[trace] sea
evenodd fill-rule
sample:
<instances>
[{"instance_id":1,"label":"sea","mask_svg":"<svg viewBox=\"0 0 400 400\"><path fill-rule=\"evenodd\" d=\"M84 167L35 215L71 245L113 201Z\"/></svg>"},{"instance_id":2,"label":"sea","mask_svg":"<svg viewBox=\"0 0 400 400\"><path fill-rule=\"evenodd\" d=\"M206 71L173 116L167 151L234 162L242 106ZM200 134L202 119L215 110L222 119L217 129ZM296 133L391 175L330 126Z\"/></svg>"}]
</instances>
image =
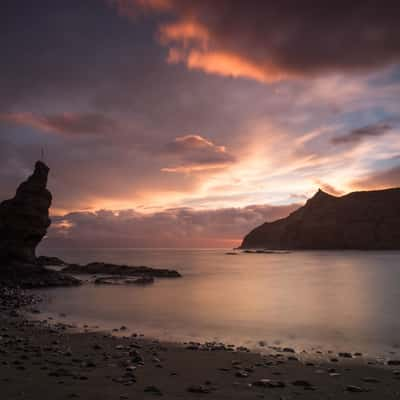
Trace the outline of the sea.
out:
<instances>
[{"instance_id":1,"label":"sea","mask_svg":"<svg viewBox=\"0 0 400 400\"><path fill-rule=\"evenodd\" d=\"M95 261L176 269L183 275L180 279L157 279L154 284L146 286L126 285L97 285L89 284L78 287L40 290L44 300L40 306L40 318L48 318L82 327L86 325L94 329L111 330L126 326L125 334L142 334L148 337L174 342L198 342L213 341L256 349L267 346L288 346L300 351L347 351L373 355L397 354L400 344L400 251L296 251L288 253L227 255L228 249L52 249L44 253L50 256L57 256L71 263L85 263Z\"/></svg>"}]
</instances>

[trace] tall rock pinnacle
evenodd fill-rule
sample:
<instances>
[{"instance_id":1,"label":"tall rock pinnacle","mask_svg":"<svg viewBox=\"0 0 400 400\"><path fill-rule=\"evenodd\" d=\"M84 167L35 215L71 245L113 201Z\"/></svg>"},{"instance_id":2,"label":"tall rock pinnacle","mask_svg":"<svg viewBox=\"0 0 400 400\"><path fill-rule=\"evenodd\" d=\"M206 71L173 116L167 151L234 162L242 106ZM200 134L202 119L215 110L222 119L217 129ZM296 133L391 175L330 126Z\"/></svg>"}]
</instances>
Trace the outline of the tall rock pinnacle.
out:
<instances>
[{"instance_id":1,"label":"tall rock pinnacle","mask_svg":"<svg viewBox=\"0 0 400 400\"><path fill-rule=\"evenodd\" d=\"M46 189L49 169L43 162L37 160L33 174L24 182L21 183L16 192L14 198L3 201L0 205L0 261L17 261L30 263L34 263L36 259L35 252L37 246L45 235L50 224L49 211L52 199L52 194Z\"/></svg>"}]
</instances>

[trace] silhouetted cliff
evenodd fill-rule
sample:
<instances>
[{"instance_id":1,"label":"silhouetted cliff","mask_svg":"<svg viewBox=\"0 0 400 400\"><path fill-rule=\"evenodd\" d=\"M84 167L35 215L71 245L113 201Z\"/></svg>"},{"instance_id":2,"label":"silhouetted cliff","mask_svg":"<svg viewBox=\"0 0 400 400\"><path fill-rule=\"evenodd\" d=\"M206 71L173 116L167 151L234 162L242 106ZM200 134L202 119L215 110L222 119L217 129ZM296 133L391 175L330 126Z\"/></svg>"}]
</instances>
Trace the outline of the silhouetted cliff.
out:
<instances>
[{"instance_id":1,"label":"silhouetted cliff","mask_svg":"<svg viewBox=\"0 0 400 400\"><path fill-rule=\"evenodd\" d=\"M50 192L46 189L49 169L43 162L37 161L35 167L34 172L25 182L21 183L12 199L3 201L0 205L0 260L18 260L24 262L34 263L36 259L35 254L36 247L45 235L51 222L49 218L49 208L51 204L52 197Z\"/></svg>"},{"instance_id":2,"label":"silhouetted cliff","mask_svg":"<svg viewBox=\"0 0 400 400\"><path fill-rule=\"evenodd\" d=\"M341 197L334 197L320 190L300 208L285 218L259 226L246 235L240 248L294 249L400 249L400 188L391 189L376 191L354 192Z\"/></svg>"}]
</instances>

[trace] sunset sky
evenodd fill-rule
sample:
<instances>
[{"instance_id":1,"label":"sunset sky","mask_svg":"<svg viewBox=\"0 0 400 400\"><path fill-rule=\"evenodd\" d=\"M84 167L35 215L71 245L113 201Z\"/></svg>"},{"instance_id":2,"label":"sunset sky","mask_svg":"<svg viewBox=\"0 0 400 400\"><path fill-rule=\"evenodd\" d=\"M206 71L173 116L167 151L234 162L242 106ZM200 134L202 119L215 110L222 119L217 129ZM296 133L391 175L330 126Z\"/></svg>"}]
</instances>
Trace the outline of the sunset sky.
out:
<instances>
[{"instance_id":1,"label":"sunset sky","mask_svg":"<svg viewBox=\"0 0 400 400\"><path fill-rule=\"evenodd\" d=\"M3 0L0 15L0 43L2 51L0 66L0 199L12 197L18 183L29 175L43 148L50 171L49 188L53 194L52 225L47 242L49 246L162 247L229 247L239 244L241 237L260 223L287 215L320 188L336 196L351 191L400 186L400 9L398 1L339 1L127 0Z\"/></svg>"}]
</instances>

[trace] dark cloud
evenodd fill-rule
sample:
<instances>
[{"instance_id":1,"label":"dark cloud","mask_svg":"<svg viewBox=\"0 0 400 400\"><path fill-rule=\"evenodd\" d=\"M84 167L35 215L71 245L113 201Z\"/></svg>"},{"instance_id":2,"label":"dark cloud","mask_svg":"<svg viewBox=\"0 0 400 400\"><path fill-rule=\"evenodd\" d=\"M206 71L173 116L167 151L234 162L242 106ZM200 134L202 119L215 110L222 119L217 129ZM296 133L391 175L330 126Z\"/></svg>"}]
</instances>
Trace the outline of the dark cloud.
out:
<instances>
[{"instance_id":1,"label":"dark cloud","mask_svg":"<svg viewBox=\"0 0 400 400\"><path fill-rule=\"evenodd\" d=\"M184 62L191 69L200 69L207 72L230 76L241 76L263 81L270 81L293 76L307 76L323 73L368 70L383 67L400 61L400 9L397 1L360 0L348 1L343 0L327 2L303 1L300 6L296 1L284 0L276 2L257 1L205 0L116 0L112 2L118 6L121 14L137 15L137 9L143 9L148 12L168 13L175 16L175 20L161 24L159 34L161 43L170 47L169 62Z\"/></svg>"},{"instance_id":2,"label":"dark cloud","mask_svg":"<svg viewBox=\"0 0 400 400\"><path fill-rule=\"evenodd\" d=\"M400 164L389 169L372 173L352 182L352 187L363 190L364 188L369 190L374 189L381 189L395 187L400 187Z\"/></svg>"},{"instance_id":3,"label":"dark cloud","mask_svg":"<svg viewBox=\"0 0 400 400\"><path fill-rule=\"evenodd\" d=\"M242 208L230 208L200 211L188 208L179 208L166 210L149 214L140 213L134 210L125 210L117 212L106 210L101 210L97 212L77 212L58 217L53 217L53 224L50 230L44 246L49 247L67 247L71 246L86 247L189 247L197 246L204 247L227 247L239 244L241 239L249 230L266 221L271 221L285 216L299 207L299 203L281 206L261 205L255 205Z\"/></svg>"},{"instance_id":4,"label":"dark cloud","mask_svg":"<svg viewBox=\"0 0 400 400\"><path fill-rule=\"evenodd\" d=\"M209 169L223 168L229 165L235 161L235 157L227 151L224 146L219 146L199 135L186 135L184 136L176 137L174 141L168 144L166 147L167 152L176 155L179 159L179 164L176 166L162 168L162 170L166 172L180 172L201 171Z\"/></svg>"},{"instance_id":5,"label":"dark cloud","mask_svg":"<svg viewBox=\"0 0 400 400\"><path fill-rule=\"evenodd\" d=\"M351 130L348 134L342 136L336 137L331 140L333 144L357 143L368 137L376 137L384 135L392 129L391 125L387 123L378 123L369 125L359 128Z\"/></svg>"},{"instance_id":6,"label":"dark cloud","mask_svg":"<svg viewBox=\"0 0 400 400\"><path fill-rule=\"evenodd\" d=\"M0 115L0 122L6 122L21 125L26 125L39 130L47 132L52 132L69 135L92 134L96 135L99 134L112 133L119 128L118 123L113 119L98 113L67 113L47 115L38 115L31 113L4 113Z\"/></svg>"}]
</instances>

